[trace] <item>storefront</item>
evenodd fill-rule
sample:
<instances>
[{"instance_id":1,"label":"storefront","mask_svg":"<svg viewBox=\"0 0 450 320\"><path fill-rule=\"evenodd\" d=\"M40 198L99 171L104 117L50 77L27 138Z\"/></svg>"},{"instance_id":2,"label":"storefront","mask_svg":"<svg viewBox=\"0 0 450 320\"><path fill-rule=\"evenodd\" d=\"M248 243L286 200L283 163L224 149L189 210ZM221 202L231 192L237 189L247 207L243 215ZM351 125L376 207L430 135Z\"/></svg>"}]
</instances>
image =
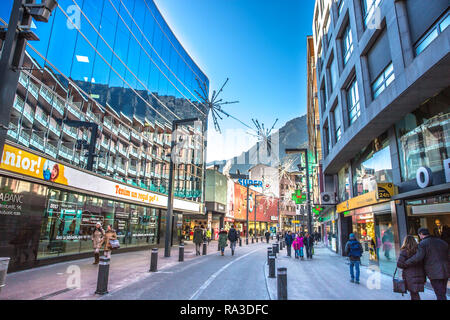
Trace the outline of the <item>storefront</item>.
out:
<instances>
[{"instance_id":1,"label":"storefront","mask_svg":"<svg viewBox=\"0 0 450 320\"><path fill-rule=\"evenodd\" d=\"M0 256L11 257L9 272L45 264L88 256L92 251L91 233L98 221L105 229L109 224L116 230L121 246L120 251L155 246L164 243L160 230L165 229L164 223L166 211L164 207L167 202L167 197L124 185L112 180L58 163L11 145L5 145L0 171ZM200 209L199 203L175 199L174 206L180 213L174 212L173 242L177 236L178 222L181 234L181 212L193 212Z\"/></svg>"},{"instance_id":2,"label":"storefront","mask_svg":"<svg viewBox=\"0 0 450 320\"><path fill-rule=\"evenodd\" d=\"M335 208L330 208L326 213L322 215L322 223L320 227L321 231L321 237L326 247L327 247L334 252L338 253L339 243L338 220L338 215L336 212Z\"/></svg>"}]
</instances>

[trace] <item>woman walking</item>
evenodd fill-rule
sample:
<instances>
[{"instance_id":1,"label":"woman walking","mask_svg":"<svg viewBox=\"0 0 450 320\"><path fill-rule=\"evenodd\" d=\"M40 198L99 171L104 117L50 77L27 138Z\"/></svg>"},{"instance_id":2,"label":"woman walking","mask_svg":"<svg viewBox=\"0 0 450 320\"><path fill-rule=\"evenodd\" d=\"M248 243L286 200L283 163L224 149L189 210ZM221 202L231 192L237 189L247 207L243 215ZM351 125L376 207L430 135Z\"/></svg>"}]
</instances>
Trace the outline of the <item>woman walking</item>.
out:
<instances>
[{"instance_id":1,"label":"woman walking","mask_svg":"<svg viewBox=\"0 0 450 320\"><path fill-rule=\"evenodd\" d=\"M304 245L303 242L303 238L301 235L297 235L296 239L295 239L293 244L295 252L295 257L296 259L301 258L303 261L303 255L304 257L303 250Z\"/></svg>"},{"instance_id":2,"label":"woman walking","mask_svg":"<svg viewBox=\"0 0 450 320\"><path fill-rule=\"evenodd\" d=\"M227 245L227 239L228 239L227 235L227 231L226 231L222 228L220 232L219 233L219 247L221 251L221 256L224 256L224 250Z\"/></svg>"},{"instance_id":3,"label":"woman walking","mask_svg":"<svg viewBox=\"0 0 450 320\"><path fill-rule=\"evenodd\" d=\"M105 234L105 232L102 227L100 222L97 222L96 226L93 232L91 237L93 244L94 254L94 258L95 260L93 264L98 264L99 262L100 250L102 242L102 240Z\"/></svg>"},{"instance_id":4,"label":"woman walking","mask_svg":"<svg viewBox=\"0 0 450 320\"><path fill-rule=\"evenodd\" d=\"M117 236L116 232L112 229L111 225L108 225L107 230L105 233L105 236L104 236L101 244L104 248L104 255L106 258L110 258L111 254L112 247L110 243L110 240L117 240Z\"/></svg>"},{"instance_id":5,"label":"woman walking","mask_svg":"<svg viewBox=\"0 0 450 320\"><path fill-rule=\"evenodd\" d=\"M419 292L424 292L424 286L426 279L423 264L422 262L408 267L404 262L417 253L418 245L414 237L410 235L407 235L404 240L397 263L397 267L403 269L402 276L405 281L407 290L410 292L411 300L420 300Z\"/></svg>"}]
</instances>

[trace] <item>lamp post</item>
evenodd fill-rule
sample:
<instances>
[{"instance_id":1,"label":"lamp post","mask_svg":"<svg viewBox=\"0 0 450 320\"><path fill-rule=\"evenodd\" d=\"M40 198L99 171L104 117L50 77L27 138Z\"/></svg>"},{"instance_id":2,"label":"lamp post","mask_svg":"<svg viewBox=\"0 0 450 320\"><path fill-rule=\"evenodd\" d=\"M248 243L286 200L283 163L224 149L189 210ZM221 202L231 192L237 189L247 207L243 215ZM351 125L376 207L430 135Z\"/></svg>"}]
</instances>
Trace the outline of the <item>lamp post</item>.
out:
<instances>
[{"instance_id":1,"label":"lamp post","mask_svg":"<svg viewBox=\"0 0 450 320\"><path fill-rule=\"evenodd\" d=\"M304 148L299 148L301 149L285 149L285 153L287 154L291 154L302 153L305 155L305 163L306 177L307 183L306 181L307 191L307 204L308 224L308 231L311 235L312 229L312 217L310 201L310 197L309 176L309 170L308 153L308 149ZM300 170L304 168L300 165L297 166Z\"/></svg>"},{"instance_id":2,"label":"lamp post","mask_svg":"<svg viewBox=\"0 0 450 320\"><path fill-rule=\"evenodd\" d=\"M28 41L38 41L39 39L35 33L31 29L32 18L40 21L47 22L50 15L57 5L56 0L43 0L37 5L35 0L14 0L8 26L6 27L0 27L0 47L2 51L0 62L0 155L2 155L7 132L9 128L11 109L14 101L20 74L22 67L25 49Z\"/></svg>"},{"instance_id":3,"label":"lamp post","mask_svg":"<svg viewBox=\"0 0 450 320\"><path fill-rule=\"evenodd\" d=\"M165 246L164 257L170 257L170 252L172 233L172 228L173 206L173 187L174 165L173 158L176 141L176 131L179 125L187 124L200 120L197 118L188 118L190 119L176 120L172 121L172 128L171 151L169 169L169 176L168 197L168 201L166 215L166 223L165 242Z\"/></svg>"}]
</instances>

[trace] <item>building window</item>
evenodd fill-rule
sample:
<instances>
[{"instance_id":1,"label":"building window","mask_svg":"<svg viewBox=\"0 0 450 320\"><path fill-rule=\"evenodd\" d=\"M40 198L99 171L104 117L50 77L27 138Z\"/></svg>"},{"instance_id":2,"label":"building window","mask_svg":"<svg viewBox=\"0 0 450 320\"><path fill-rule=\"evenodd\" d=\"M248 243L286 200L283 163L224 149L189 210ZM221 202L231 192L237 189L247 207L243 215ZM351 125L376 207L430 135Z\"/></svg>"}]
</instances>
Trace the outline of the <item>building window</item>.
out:
<instances>
[{"instance_id":1,"label":"building window","mask_svg":"<svg viewBox=\"0 0 450 320\"><path fill-rule=\"evenodd\" d=\"M373 99L376 99L380 93L384 91L392 82L395 78L395 76L393 66L391 62L376 80L375 80L372 86Z\"/></svg>"},{"instance_id":2,"label":"building window","mask_svg":"<svg viewBox=\"0 0 450 320\"><path fill-rule=\"evenodd\" d=\"M351 83L347 90L347 100L349 116L349 121L350 125L360 116L360 112L359 93L356 78L356 76L353 81Z\"/></svg>"},{"instance_id":3,"label":"building window","mask_svg":"<svg viewBox=\"0 0 450 320\"><path fill-rule=\"evenodd\" d=\"M440 172L444 171L444 161L450 157L450 129L449 125L450 119L450 89L448 86L444 91L429 99L413 112L407 115L395 125L396 129L402 179L404 181L412 180L416 179L417 170L421 167L428 167L433 172Z\"/></svg>"},{"instance_id":4,"label":"building window","mask_svg":"<svg viewBox=\"0 0 450 320\"><path fill-rule=\"evenodd\" d=\"M350 199L350 186L351 188L349 173L349 167L350 166L346 165L338 172L338 197L340 202L346 201L346 200Z\"/></svg>"},{"instance_id":5,"label":"building window","mask_svg":"<svg viewBox=\"0 0 450 320\"><path fill-rule=\"evenodd\" d=\"M343 10L344 4L344 0L340 0L340 2L338 4L338 16L341 16Z\"/></svg>"},{"instance_id":6,"label":"building window","mask_svg":"<svg viewBox=\"0 0 450 320\"><path fill-rule=\"evenodd\" d=\"M363 14L364 20L364 24L367 28L368 23L372 17L375 12L376 8L377 8L381 1L382 0L362 0Z\"/></svg>"},{"instance_id":7,"label":"building window","mask_svg":"<svg viewBox=\"0 0 450 320\"><path fill-rule=\"evenodd\" d=\"M324 139L325 147L324 145L327 155L330 153L331 149L331 142L329 129L327 125L323 127L324 131Z\"/></svg>"},{"instance_id":8,"label":"building window","mask_svg":"<svg viewBox=\"0 0 450 320\"><path fill-rule=\"evenodd\" d=\"M351 55L353 51L353 43L351 31L350 24L348 24L343 37L343 53L344 65L346 65L351 56Z\"/></svg>"},{"instance_id":9,"label":"building window","mask_svg":"<svg viewBox=\"0 0 450 320\"><path fill-rule=\"evenodd\" d=\"M335 142L339 141L339 140L341 137L342 133L341 118L339 112L339 107L336 107L334 111L333 112L333 118L335 129Z\"/></svg>"},{"instance_id":10,"label":"building window","mask_svg":"<svg viewBox=\"0 0 450 320\"><path fill-rule=\"evenodd\" d=\"M450 12L447 12L442 19L439 19L438 22L433 25L431 29L422 39L418 41L417 45L415 47L415 54L418 55L426 48L427 48L432 41L437 38L439 34L440 34L449 26L450 22Z\"/></svg>"},{"instance_id":11,"label":"building window","mask_svg":"<svg viewBox=\"0 0 450 320\"><path fill-rule=\"evenodd\" d=\"M333 58L333 60L331 64L330 65L329 69L331 85L330 91L330 95L332 94L333 90L336 85L338 76L338 73L336 59Z\"/></svg>"}]
</instances>

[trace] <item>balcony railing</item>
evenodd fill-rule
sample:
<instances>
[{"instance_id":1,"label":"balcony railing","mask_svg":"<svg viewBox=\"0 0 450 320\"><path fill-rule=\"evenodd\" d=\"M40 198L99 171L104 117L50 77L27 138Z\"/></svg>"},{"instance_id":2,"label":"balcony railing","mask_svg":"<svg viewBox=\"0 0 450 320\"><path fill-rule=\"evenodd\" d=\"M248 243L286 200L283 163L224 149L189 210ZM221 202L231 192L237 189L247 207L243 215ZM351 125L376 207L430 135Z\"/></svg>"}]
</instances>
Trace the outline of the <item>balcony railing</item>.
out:
<instances>
[{"instance_id":1,"label":"balcony railing","mask_svg":"<svg viewBox=\"0 0 450 320\"><path fill-rule=\"evenodd\" d=\"M66 106L68 111L69 111L79 119L82 119L81 114L81 113L78 108L71 104L72 103L67 103Z\"/></svg>"},{"instance_id":2,"label":"balcony railing","mask_svg":"<svg viewBox=\"0 0 450 320\"><path fill-rule=\"evenodd\" d=\"M26 133L23 127L19 135L18 141L24 145L28 147L29 146L30 138L30 134Z\"/></svg>"},{"instance_id":3,"label":"balcony railing","mask_svg":"<svg viewBox=\"0 0 450 320\"><path fill-rule=\"evenodd\" d=\"M118 149L119 153L126 157L128 157L128 153L127 152L123 147L119 147Z\"/></svg>"},{"instance_id":4,"label":"balcony railing","mask_svg":"<svg viewBox=\"0 0 450 320\"><path fill-rule=\"evenodd\" d=\"M128 173L134 175L135 177L137 173L136 166L131 166L131 164L128 168Z\"/></svg>"},{"instance_id":5,"label":"balcony railing","mask_svg":"<svg viewBox=\"0 0 450 320\"><path fill-rule=\"evenodd\" d=\"M121 125L119 127L119 133L123 135L123 136L129 140L130 140L130 133L128 129Z\"/></svg>"},{"instance_id":6,"label":"balcony railing","mask_svg":"<svg viewBox=\"0 0 450 320\"><path fill-rule=\"evenodd\" d=\"M109 172L114 172L115 170L114 165L110 163L109 165L108 163L107 170Z\"/></svg>"},{"instance_id":7,"label":"balcony railing","mask_svg":"<svg viewBox=\"0 0 450 320\"><path fill-rule=\"evenodd\" d=\"M119 133L119 128L117 126L113 125L112 126L111 131L116 135L120 134Z\"/></svg>"},{"instance_id":8,"label":"balcony railing","mask_svg":"<svg viewBox=\"0 0 450 320\"><path fill-rule=\"evenodd\" d=\"M31 81L29 81L28 88L28 90L32 95L35 99L38 99L39 94L39 90L38 86Z\"/></svg>"},{"instance_id":9,"label":"balcony railing","mask_svg":"<svg viewBox=\"0 0 450 320\"><path fill-rule=\"evenodd\" d=\"M16 95L15 100L13 104L14 109L15 109L21 113L23 112L24 107L25 103L23 99L20 97Z\"/></svg>"},{"instance_id":10,"label":"balcony railing","mask_svg":"<svg viewBox=\"0 0 450 320\"><path fill-rule=\"evenodd\" d=\"M66 125L63 125L63 128L62 128L65 133L75 139L79 138L78 137L78 132L77 128Z\"/></svg>"},{"instance_id":11,"label":"balcony railing","mask_svg":"<svg viewBox=\"0 0 450 320\"><path fill-rule=\"evenodd\" d=\"M116 163L116 170L121 173L125 175L126 173L125 174L125 169L123 165L118 163L117 165Z\"/></svg>"},{"instance_id":12,"label":"balcony railing","mask_svg":"<svg viewBox=\"0 0 450 320\"><path fill-rule=\"evenodd\" d=\"M93 122L101 123L100 118L98 115L94 114L91 110L87 110L86 113L87 116L91 118L91 119L95 121Z\"/></svg>"},{"instance_id":13,"label":"balcony railing","mask_svg":"<svg viewBox=\"0 0 450 320\"><path fill-rule=\"evenodd\" d=\"M64 111L65 107L63 102L59 99L55 97L52 104L55 110L62 116L64 115Z\"/></svg>"},{"instance_id":14,"label":"balcony railing","mask_svg":"<svg viewBox=\"0 0 450 320\"><path fill-rule=\"evenodd\" d=\"M103 122L104 126L110 130L112 130L112 127L113 125L111 121L108 117L104 117Z\"/></svg>"},{"instance_id":15,"label":"balcony railing","mask_svg":"<svg viewBox=\"0 0 450 320\"><path fill-rule=\"evenodd\" d=\"M110 140L104 139L101 141L101 146L102 146L107 150L109 150L109 146Z\"/></svg>"},{"instance_id":16,"label":"balcony railing","mask_svg":"<svg viewBox=\"0 0 450 320\"><path fill-rule=\"evenodd\" d=\"M44 151L44 139L43 139L36 134L37 133L32 133L31 137L30 144L31 145L38 149L42 151Z\"/></svg>"},{"instance_id":17,"label":"balcony railing","mask_svg":"<svg viewBox=\"0 0 450 320\"><path fill-rule=\"evenodd\" d=\"M50 121L49 124L49 128L53 133L59 137L61 133L61 129L60 125L58 125L55 121L53 124L53 121Z\"/></svg>"},{"instance_id":18,"label":"balcony railing","mask_svg":"<svg viewBox=\"0 0 450 320\"><path fill-rule=\"evenodd\" d=\"M59 146L58 155L68 160L72 161L73 159L73 150L72 150L67 147L63 145L61 145Z\"/></svg>"},{"instance_id":19,"label":"balcony railing","mask_svg":"<svg viewBox=\"0 0 450 320\"><path fill-rule=\"evenodd\" d=\"M20 72L19 79L19 83L20 83L26 88L28 84L29 80L28 76L27 75L26 76L24 72Z\"/></svg>"},{"instance_id":20,"label":"balcony railing","mask_svg":"<svg viewBox=\"0 0 450 320\"><path fill-rule=\"evenodd\" d=\"M106 169L107 165L107 160L103 158L99 158L101 159L98 159L98 166L101 168Z\"/></svg>"},{"instance_id":21,"label":"balcony railing","mask_svg":"<svg viewBox=\"0 0 450 320\"><path fill-rule=\"evenodd\" d=\"M45 86L41 86L40 90L39 92L42 97L51 105L52 105L53 95Z\"/></svg>"},{"instance_id":22,"label":"balcony railing","mask_svg":"<svg viewBox=\"0 0 450 320\"><path fill-rule=\"evenodd\" d=\"M50 144L47 144L45 148L45 153L46 153L53 157L54 158L58 157L57 156L57 148L54 146Z\"/></svg>"},{"instance_id":23,"label":"balcony railing","mask_svg":"<svg viewBox=\"0 0 450 320\"><path fill-rule=\"evenodd\" d=\"M48 116L43 113L37 112L35 114L35 119L39 121L37 122L40 122L44 127L48 127Z\"/></svg>"},{"instance_id":24,"label":"balcony railing","mask_svg":"<svg viewBox=\"0 0 450 320\"><path fill-rule=\"evenodd\" d=\"M129 150L129 153L132 155L137 158L139 157L138 153L138 149L132 146Z\"/></svg>"},{"instance_id":25,"label":"balcony railing","mask_svg":"<svg viewBox=\"0 0 450 320\"><path fill-rule=\"evenodd\" d=\"M131 136L133 137L140 142L142 142L142 136L137 133L136 131L132 130L131 131Z\"/></svg>"},{"instance_id":26,"label":"balcony railing","mask_svg":"<svg viewBox=\"0 0 450 320\"><path fill-rule=\"evenodd\" d=\"M33 123L35 118L35 114L33 110L29 107L28 108L26 104L23 111L23 117L27 119L30 123Z\"/></svg>"}]
</instances>

